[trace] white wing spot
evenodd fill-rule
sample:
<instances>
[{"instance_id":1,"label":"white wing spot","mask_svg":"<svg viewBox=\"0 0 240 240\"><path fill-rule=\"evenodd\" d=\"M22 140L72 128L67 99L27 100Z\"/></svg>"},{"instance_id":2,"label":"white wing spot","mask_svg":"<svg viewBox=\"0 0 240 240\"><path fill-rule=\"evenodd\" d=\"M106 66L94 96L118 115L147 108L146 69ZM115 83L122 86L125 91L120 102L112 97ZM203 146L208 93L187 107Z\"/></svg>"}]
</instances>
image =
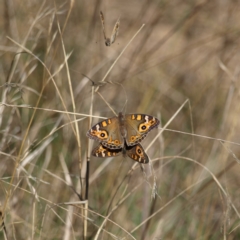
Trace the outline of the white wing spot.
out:
<instances>
[{"instance_id":1,"label":"white wing spot","mask_svg":"<svg viewBox=\"0 0 240 240\"><path fill-rule=\"evenodd\" d=\"M98 123L96 126L96 129L98 132L100 127Z\"/></svg>"},{"instance_id":2,"label":"white wing spot","mask_svg":"<svg viewBox=\"0 0 240 240\"><path fill-rule=\"evenodd\" d=\"M145 119L148 124L149 118L148 116L147 116L145 116Z\"/></svg>"}]
</instances>

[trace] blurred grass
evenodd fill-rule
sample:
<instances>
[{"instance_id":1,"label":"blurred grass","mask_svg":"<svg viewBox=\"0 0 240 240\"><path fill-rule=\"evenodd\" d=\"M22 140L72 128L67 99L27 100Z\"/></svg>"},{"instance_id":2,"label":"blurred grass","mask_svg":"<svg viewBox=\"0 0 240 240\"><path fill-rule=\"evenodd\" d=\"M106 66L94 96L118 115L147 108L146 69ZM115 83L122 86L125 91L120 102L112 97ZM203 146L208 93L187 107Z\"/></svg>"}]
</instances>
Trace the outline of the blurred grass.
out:
<instances>
[{"instance_id":1,"label":"blurred grass","mask_svg":"<svg viewBox=\"0 0 240 240\"><path fill-rule=\"evenodd\" d=\"M8 239L83 239L83 218L80 204L62 204L81 200L69 185L84 197L84 190L80 185L79 161L82 160L82 181L85 183L88 119L77 115L80 140L79 149L76 131L73 114L68 115L54 110L73 112L74 110L69 88L68 73L70 74L76 110L80 114L88 114L91 104L91 82L81 74L86 75L97 83L101 80L125 46L142 25L146 24L124 53L105 80L113 82L100 87L99 92L117 113L123 109L126 100L127 113L145 113L161 118L162 128L188 98L189 101L171 122L168 128L179 132L165 130L161 136L147 152L153 162L154 176L148 165L144 167L145 174L138 167L128 176L134 161L120 157L112 159L91 158L90 167L88 239L93 239L105 216L115 208L103 230L99 239L235 239L240 239L239 188L240 183L239 170L239 66L240 6L238 1L90 1L18 1L6 0L0 5L1 15L0 27L1 75L1 98L0 115L1 137L1 159L0 163L1 189L0 199L2 207L6 206L3 212ZM120 31L115 43L110 47L105 47L99 14L101 9L106 19L106 30L109 36L116 21L120 15ZM114 115L99 95L95 93L93 104L93 116L110 117ZM27 49L44 62L45 67L30 53L15 54L22 51L11 39ZM157 134L156 129L142 142L145 148ZM157 196L151 198L155 176ZM31 123L34 110L20 105L42 108L36 112ZM149 222L134 230L140 224L154 213ZM63 50L58 25L61 30L66 56ZM69 70L63 64L71 52L68 62ZM54 76L49 80L47 68ZM15 68L10 66L13 60L17 63ZM4 234L0 231L0 238L4 240ZM41 96L41 88L47 83ZM66 106L60 100L60 93ZM214 180L209 172L216 175ZM12 105L7 108L3 103ZM11 188L10 182L15 175ZM58 94L53 79L59 90ZM94 118L94 124L99 120Z\"/></svg>"}]
</instances>

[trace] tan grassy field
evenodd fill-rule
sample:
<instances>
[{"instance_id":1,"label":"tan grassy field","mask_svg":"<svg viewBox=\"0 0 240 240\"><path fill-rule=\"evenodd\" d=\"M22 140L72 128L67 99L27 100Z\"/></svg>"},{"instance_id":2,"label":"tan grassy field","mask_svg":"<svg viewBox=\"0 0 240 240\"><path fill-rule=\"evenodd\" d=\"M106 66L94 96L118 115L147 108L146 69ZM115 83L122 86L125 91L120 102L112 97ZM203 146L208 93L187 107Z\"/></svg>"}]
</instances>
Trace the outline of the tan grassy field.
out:
<instances>
[{"instance_id":1,"label":"tan grassy field","mask_svg":"<svg viewBox=\"0 0 240 240\"><path fill-rule=\"evenodd\" d=\"M0 29L1 79L0 125L1 129L0 148L1 154L0 165L1 189L0 196L2 220L0 239L33 240L56 239L119 239L156 240L189 239L199 240L240 239L240 123L239 119L240 109L240 64L240 1L139 1L135 0L121 1L70 1L4 0L0 6L1 14ZM142 113L157 117L161 122L141 143L150 158L150 164L140 164L127 157L101 158L91 157L91 151L98 143L87 138L86 133L90 127L106 118L112 117L120 111L127 113ZM99 14L100 10L104 13L106 34L110 36L115 23L120 17L120 29L115 42L110 46L105 46L101 22Z\"/></svg>"}]
</instances>

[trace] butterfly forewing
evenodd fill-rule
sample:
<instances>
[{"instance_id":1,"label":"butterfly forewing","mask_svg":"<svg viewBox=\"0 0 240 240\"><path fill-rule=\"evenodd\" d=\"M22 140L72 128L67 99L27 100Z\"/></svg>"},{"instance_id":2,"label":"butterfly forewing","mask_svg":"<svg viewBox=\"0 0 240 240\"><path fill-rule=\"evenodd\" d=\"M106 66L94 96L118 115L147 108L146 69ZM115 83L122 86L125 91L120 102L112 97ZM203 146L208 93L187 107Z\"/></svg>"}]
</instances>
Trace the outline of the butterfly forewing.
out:
<instances>
[{"instance_id":1,"label":"butterfly forewing","mask_svg":"<svg viewBox=\"0 0 240 240\"><path fill-rule=\"evenodd\" d=\"M122 136L121 135L119 128L119 121L117 117L112 117L114 118L109 118L96 124L87 132L87 136L92 139L99 141L104 146L110 149L118 149L123 148L124 144L124 140Z\"/></svg>"},{"instance_id":2,"label":"butterfly forewing","mask_svg":"<svg viewBox=\"0 0 240 240\"><path fill-rule=\"evenodd\" d=\"M128 146L132 146L135 145L143 140L152 129L158 126L160 122L159 121L158 119L152 116L143 114L126 114L125 117L126 124L125 124L127 132L126 142Z\"/></svg>"}]
</instances>

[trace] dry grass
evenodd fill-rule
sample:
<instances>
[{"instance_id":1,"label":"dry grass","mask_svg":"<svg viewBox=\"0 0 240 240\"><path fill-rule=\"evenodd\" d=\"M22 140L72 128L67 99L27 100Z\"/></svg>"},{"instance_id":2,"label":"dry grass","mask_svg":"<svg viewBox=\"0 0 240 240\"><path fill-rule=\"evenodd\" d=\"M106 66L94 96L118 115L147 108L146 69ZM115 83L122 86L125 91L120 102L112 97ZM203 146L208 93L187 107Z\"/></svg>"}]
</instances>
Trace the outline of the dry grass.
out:
<instances>
[{"instance_id":1,"label":"dry grass","mask_svg":"<svg viewBox=\"0 0 240 240\"><path fill-rule=\"evenodd\" d=\"M0 169L1 185L0 199L6 231L0 231L0 239L135 239L139 240L202 239L240 239L239 187L240 179L239 96L239 68L240 4L236 1L90 1L46 1L6 0L1 5L0 38L1 61L0 65L1 79L0 125L1 129L0 147L1 153ZM144 165L144 169L130 159L121 157L101 159L89 157L93 143L86 136L87 129L102 118L110 117L125 108L127 113L145 113L161 118L161 127L151 132L142 143L152 161L150 165ZM111 32L116 20L120 16L120 28L118 37L112 46L105 47L99 14L100 9L104 13L107 35Z\"/></svg>"}]
</instances>

